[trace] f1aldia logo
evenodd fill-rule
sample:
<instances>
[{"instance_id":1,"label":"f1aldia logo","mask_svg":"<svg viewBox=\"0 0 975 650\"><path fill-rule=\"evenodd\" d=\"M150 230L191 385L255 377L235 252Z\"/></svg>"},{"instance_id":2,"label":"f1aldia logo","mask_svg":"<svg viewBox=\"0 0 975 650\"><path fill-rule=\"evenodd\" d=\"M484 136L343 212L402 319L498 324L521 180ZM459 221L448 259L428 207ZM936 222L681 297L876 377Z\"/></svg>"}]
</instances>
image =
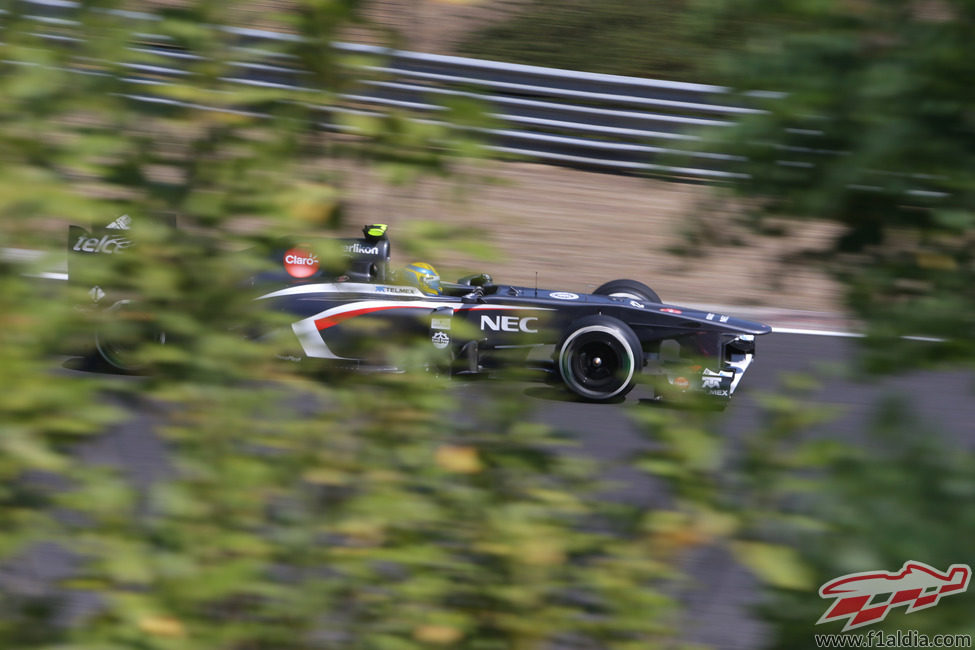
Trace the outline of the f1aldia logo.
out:
<instances>
[{"instance_id":1,"label":"f1aldia logo","mask_svg":"<svg viewBox=\"0 0 975 650\"><path fill-rule=\"evenodd\" d=\"M302 248L292 248L285 253L284 258L284 265L286 270L292 277L299 278L306 278L311 276L319 270L319 258L307 250Z\"/></svg>"},{"instance_id":2,"label":"f1aldia logo","mask_svg":"<svg viewBox=\"0 0 975 650\"><path fill-rule=\"evenodd\" d=\"M816 625L832 621L847 619L843 632L882 621L893 607L906 606L906 614L936 606L942 597L963 593L967 590L971 576L970 565L953 564L943 573L926 564L910 560L897 572L876 571L848 574L834 579L820 586L819 595L825 599L836 599L818 621Z\"/></svg>"}]
</instances>

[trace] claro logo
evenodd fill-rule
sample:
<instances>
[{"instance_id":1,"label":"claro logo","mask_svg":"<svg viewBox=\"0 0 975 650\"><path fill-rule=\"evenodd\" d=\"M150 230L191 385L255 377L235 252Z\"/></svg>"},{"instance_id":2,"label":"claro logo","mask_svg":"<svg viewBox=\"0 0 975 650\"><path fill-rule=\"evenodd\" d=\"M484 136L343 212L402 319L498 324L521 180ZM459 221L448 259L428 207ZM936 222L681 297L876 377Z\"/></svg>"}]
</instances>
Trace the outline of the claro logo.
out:
<instances>
[{"instance_id":1,"label":"claro logo","mask_svg":"<svg viewBox=\"0 0 975 650\"><path fill-rule=\"evenodd\" d=\"M113 254L117 251L128 247L133 243L128 238L111 235L105 235L100 238L83 235L78 238L72 250L81 252Z\"/></svg>"},{"instance_id":2,"label":"claro logo","mask_svg":"<svg viewBox=\"0 0 975 650\"><path fill-rule=\"evenodd\" d=\"M480 321L480 329L484 331L488 330L510 332L537 333L539 329L529 326L538 322L538 317L495 316L483 315L482 313Z\"/></svg>"},{"instance_id":3,"label":"claro logo","mask_svg":"<svg viewBox=\"0 0 975 650\"><path fill-rule=\"evenodd\" d=\"M287 251L284 256L284 266L289 275L296 278L306 278L315 274L319 269L319 258L303 248L294 248Z\"/></svg>"}]
</instances>

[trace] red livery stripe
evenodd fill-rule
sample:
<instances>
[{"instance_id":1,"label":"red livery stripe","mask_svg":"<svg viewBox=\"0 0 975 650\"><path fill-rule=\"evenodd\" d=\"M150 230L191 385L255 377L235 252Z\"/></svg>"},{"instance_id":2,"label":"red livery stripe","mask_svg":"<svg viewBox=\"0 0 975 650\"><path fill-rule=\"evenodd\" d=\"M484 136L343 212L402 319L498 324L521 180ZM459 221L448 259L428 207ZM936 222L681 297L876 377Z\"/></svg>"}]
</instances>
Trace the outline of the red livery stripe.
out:
<instances>
[{"instance_id":1,"label":"red livery stripe","mask_svg":"<svg viewBox=\"0 0 975 650\"><path fill-rule=\"evenodd\" d=\"M405 308L418 308L406 305L392 305L388 306L384 306L365 308L341 313L314 321L318 330L323 330L339 324L351 318L365 314L392 309Z\"/></svg>"},{"instance_id":2,"label":"red livery stripe","mask_svg":"<svg viewBox=\"0 0 975 650\"><path fill-rule=\"evenodd\" d=\"M344 312L316 320L315 324L318 330L324 330L339 324L354 317L375 312L396 309L427 309L427 307L417 305L401 304L370 307ZM474 306L460 305L456 309L456 311L463 311L510 310L537 310L537 308L516 306L506 306L478 305Z\"/></svg>"}]
</instances>

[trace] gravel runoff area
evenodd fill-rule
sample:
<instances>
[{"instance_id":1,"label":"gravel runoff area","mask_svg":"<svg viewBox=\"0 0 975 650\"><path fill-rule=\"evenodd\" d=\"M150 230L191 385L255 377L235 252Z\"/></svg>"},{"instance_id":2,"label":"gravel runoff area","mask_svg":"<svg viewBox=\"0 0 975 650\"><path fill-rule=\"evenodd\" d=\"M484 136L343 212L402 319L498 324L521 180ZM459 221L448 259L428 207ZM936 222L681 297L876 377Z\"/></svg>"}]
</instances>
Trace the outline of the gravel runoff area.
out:
<instances>
[{"instance_id":1,"label":"gravel runoff area","mask_svg":"<svg viewBox=\"0 0 975 650\"><path fill-rule=\"evenodd\" d=\"M408 264L404 251L395 247L396 233L420 219L474 230L497 252L492 260L479 260L466 253L445 247L436 251L428 261L443 267L444 276L451 272L486 270L499 282L533 286L536 272L539 286L589 291L608 280L624 277L641 280L656 290L664 301L837 313L841 311L841 290L819 267L800 259L801 254L826 247L838 231L835 224L807 221L781 221L775 234L756 234L742 223L745 209L717 187L598 173L524 162L488 162L477 168L464 168L458 176L423 178L414 184L398 186L385 183L374 169L344 169L339 183L345 193L347 234L354 234L358 223L389 222L395 264Z\"/></svg>"}]
</instances>

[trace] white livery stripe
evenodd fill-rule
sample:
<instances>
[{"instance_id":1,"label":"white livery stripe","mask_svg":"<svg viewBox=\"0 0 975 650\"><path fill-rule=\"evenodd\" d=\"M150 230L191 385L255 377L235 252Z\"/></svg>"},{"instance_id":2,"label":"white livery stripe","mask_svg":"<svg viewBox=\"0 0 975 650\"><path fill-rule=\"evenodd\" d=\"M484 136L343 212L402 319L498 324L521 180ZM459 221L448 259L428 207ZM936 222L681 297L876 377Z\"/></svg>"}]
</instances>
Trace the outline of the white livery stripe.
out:
<instances>
[{"instance_id":1,"label":"white livery stripe","mask_svg":"<svg viewBox=\"0 0 975 650\"><path fill-rule=\"evenodd\" d=\"M332 294L337 295L364 294L375 297L382 296L392 296L426 298L427 300L411 300L402 304L419 308L434 308L449 307L457 310L472 311L505 309L552 310L552 308L512 305L466 304L455 301L447 302L432 302L430 298L414 287L395 285L380 285L349 282L351 283L328 283L300 285L279 290L259 297L257 300L313 294ZM401 305L400 301L387 300L379 300L380 306L388 306ZM355 308L366 308L374 306L372 301L355 302ZM388 286L389 291L378 290Z\"/></svg>"},{"instance_id":2,"label":"white livery stripe","mask_svg":"<svg viewBox=\"0 0 975 650\"><path fill-rule=\"evenodd\" d=\"M387 293L379 289L385 286L365 283L349 283L329 283L300 285L286 288L261 296L257 300L273 298L312 294L366 294L374 296L379 295L394 295L414 296L424 298L424 294L414 287L398 286L389 287L395 290L395 294L391 291Z\"/></svg>"},{"instance_id":3,"label":"white livery stripe","mask_svg":"<svg viewBox=\"0 0 975 650\"><path fill-rule=\"evenodd\" d=\"M293 323L292 328L301 345L304 352L309 358L343 359L332 352L319 333L314 318L310 319L304 319Z\"/></svg>"},{"instance_id":4,"label":"white livery stripe","mask_svg":"<svg viewBox=\"0 0 975 650\"><path fill-rule=\"evenodd\" d=\"M480 304L476 305L464 305L462 304L456 309L464 311L479 311L502 310L519 310L542 311L554 311L554 308L531 306L501 305Z\"/></svg>"}]
</instances>

